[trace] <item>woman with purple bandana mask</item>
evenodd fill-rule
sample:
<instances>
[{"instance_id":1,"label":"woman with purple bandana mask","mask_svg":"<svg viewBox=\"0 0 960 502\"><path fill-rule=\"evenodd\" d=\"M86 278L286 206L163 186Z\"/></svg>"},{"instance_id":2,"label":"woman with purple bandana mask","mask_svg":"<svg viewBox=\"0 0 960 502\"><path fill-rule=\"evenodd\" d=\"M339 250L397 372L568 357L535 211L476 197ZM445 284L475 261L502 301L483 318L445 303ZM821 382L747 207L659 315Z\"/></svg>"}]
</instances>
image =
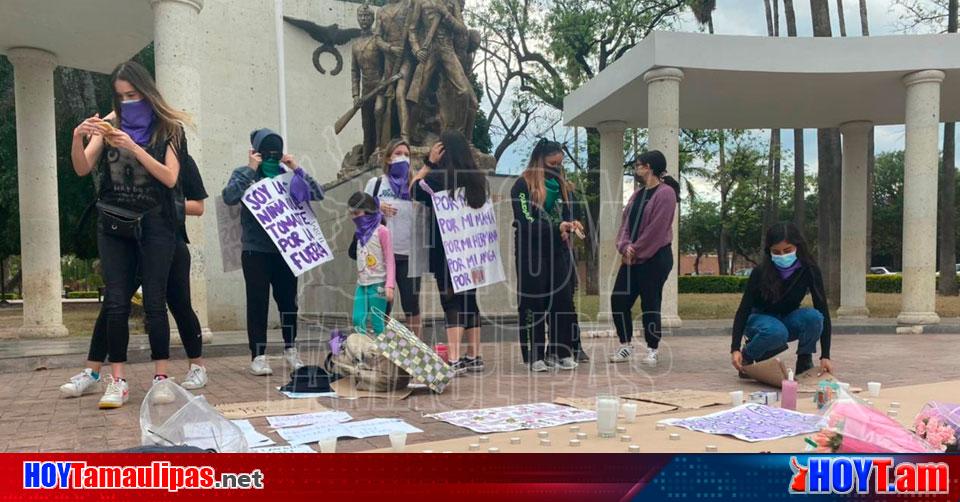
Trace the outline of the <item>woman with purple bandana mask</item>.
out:
<instances>
[{"instance_id":1,"label":"woman with purple bandana mask","mask_svg":"<svg viewBox=\"0 0 960 502\"><path fill-rule=\"evenodd\" d=\"M410 256L413 229L415 222L413 203L410 194L410 151L408 143L401 139L393 139L383 151L383 174L372 178L366 184L364 192L380 200L380 208L392 237L396 271L396 281L402 307L406 317L406 324L416 336L420 336L422 327L420 313L420 277L411 277ZM388 312L392 309L392 304L387 306Z\"/></svg>"},{"instance_id":2,"label":"woman with purple bandana mask","mask_svg":"<svg viewBox=\"0 0 960 502\"><path fill-rule=\"evenodd\" d=\"M831 321L821 272L809 252L803 235L793 223L779 223L769 228L766 235L763 262L751 274L734 322L731 356L733 366L742 373L743 366L771 358L788 349L788 342L798 341L795 374L799 375L814 367L813 358L818 340L821 349L820 372L831 372L833 368L830 358ZM801 308L800 304L808 293L812 296L814 308ZM747 344L741 346L744 336Z\"/></svg>"},{"instance_id":3,"label":"woman with purple bandana mask","mask_svg":"<svg viewBox=\"0 0 960 502\"><path fill-rule=\"evenodd\" d=\"M181 163L186 147L183 125L190 123L189 116L169 106L159 93L151 76L143 66L135 62L127 62L118 66L110 77L114 91L113 112L103 119L96 115L85 120L74 131L71 155L75 172L80 176L89 175L97 165L100 178L97 208L100 214L98 225L98 246L105 291L101 314L106 335L106 352L111 362L112 376L98 405L103 409L123 406L129 396L124 369L129 339L128 321L131 307L130 285L141 275L146 323L155 369L154 384L166 379L170 332L167 314L167 284L177 244L178 213L175 207L173 190L178 183ZM100 361L90 360L86 369L73 384L78 395L91 389L99 378ZM139 229L124 233L116 231L116 214L125 214L127 220L139 219ZM161 389L153 397L160 402L174 397Z\"/></svg>"}]
</instances>

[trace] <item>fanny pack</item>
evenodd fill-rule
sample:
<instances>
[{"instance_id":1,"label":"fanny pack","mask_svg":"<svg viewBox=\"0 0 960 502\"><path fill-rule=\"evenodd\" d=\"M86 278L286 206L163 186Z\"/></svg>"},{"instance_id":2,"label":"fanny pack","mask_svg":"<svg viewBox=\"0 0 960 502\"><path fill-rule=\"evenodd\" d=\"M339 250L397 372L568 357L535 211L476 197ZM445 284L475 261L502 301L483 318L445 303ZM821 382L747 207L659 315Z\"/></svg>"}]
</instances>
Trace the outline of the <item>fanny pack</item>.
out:
<instances>
[{"instance_id":1,"label":"fanny pack","mask_svg":"<svg viewBox=\"0 0 960 502\"><path fill-rule=\"evenodd\" d=\"M98 201L96 205L99 215L102 230L105 234L125 239L134 240L139 240L142 235L142 220L144 216L160 209L159 207L143 213L140 213Z\"/></svg>"}]
</instances>

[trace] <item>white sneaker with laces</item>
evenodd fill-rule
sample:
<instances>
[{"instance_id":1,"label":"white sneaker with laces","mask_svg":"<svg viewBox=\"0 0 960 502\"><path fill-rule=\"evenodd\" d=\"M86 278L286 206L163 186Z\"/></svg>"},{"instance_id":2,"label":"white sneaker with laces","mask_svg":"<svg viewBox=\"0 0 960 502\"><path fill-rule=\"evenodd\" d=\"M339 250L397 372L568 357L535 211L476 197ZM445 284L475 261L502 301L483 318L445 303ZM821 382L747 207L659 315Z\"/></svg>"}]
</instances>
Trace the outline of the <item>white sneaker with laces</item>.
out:
<instances>
[{"instance_id":1,"label":"white sneaker with laces","mask_svg":"<svg viewBox=\"0 0 960 502\"><path fill-rule=\"evenodd\" d=\"M87 393L95 391L100 379L96 379L92 376L93 370L87 367L80 373L71 377L70 381L64 384L60 387L60 391L67 397L79 397Z\"/></svg>"},{"instance_id":2,"label":"white sneaker with laces","mask_svg":"<svg viewBox=\"0 0 960 502\"><path fill-rule=\"evenodd\" d=\"M98 405L100 409L111 409L118 408L128 401L129 397L128 383L124 380L116 380L111 375L106 376L107 388L100 400Z\"/></svg>"},{"instance_id":3,"label":"white sneaker with laces","mask_svg":"<svg viewBox=\"0 0 960 502\"><path fill-rule=\"evenodd\" d=\"M573 370L578 367L578 363L571 357L562 358L559 362L558 367L562 370Z\"/></svg>"},{"instance_id":4,"label":"white sneaker with laces","mask_svg":"<svg viewBox=\"0 0 960 502\"><path fill-rule=\"evenodd\" d=\"M643 364L651 366L656 366L658 362L658 349L648 348L647 355L642 359Z\"/></svg>"},{"instance_id":5,"label":"white sneaker with laces","mask_svg":"<svg viewBox=\"0 0 960 502\"><path fill-rule=\"evenodd\" d=\"M546 372L550 369L546 363L542 360L538 360L533 363L530 368L530 371L535 372Z\"/></svg>"},{"instance_id":6,"label":"white sneaker with laces","mask_svg":"<svg viewBox=\"0 0 960 502\"><path fill-rule=\"evenodd\" d=\"M249 370L253 375L264 376L273 374L272 369L268 363L266 355L261 355L253 359L250 366Z\"/></svg>"},{"instance_id":7,"label":"white sneaker with laces","mask_svg":"<svg viewBox=\"0 0 960 502\"><path fill-rule=\"evenodd\" d=\"M548 368L554 368L559 366L559 361L556 355L548 354L544 357L543 361Z\"/></svg>"},{"instance_id":8,"label":"white sneaker with laces","mask_svg":"<svg viewBox=\"0 0 960 502\"><path fill-rule=\"evenodd\" d=\"M169 378L163 377L155 376L153 380L153 387L151 392L152 398L152 402L155 404L167 404L173 402L175 399L174 393L170 390L169 385L165 384L158 387L157 386Z\"/></svg>"},{"instance_id":9,"label":"white sneaker with laces","mask_svg":"<svg viewBox=\"0 0 960 502\"><path fill-rule=\"evenodd\" d=\"M620 347L616 353L609 358L610 363L617 363L626 362L630 360L632 353L632 346L628 344L625 344Z\"/></svg>"},{"instance_id":10,"label":"white sneaker with laces","mask_svg":"<svg viewBox=\"0 0 960 502\"><path fill-rule=\"evenodd\" d=\"M299 369L304 366L304 364L299 356L298 350L295 348L289 348L284 351L284 357L288 365L292 368L291 371L295 371Z\"/></svg>"},{"instance_id":11,"label":"white sneaker with laces","mask_svg":"<svg viewBox=\"0 0 960 502\"><path fill-rule=\"evenodd\" d=\"M205 367L191 363L188 373L183 382L182 387L189 390L196 390L205 387L208 381L207 375Z\"/></svg>"}]
</instances>

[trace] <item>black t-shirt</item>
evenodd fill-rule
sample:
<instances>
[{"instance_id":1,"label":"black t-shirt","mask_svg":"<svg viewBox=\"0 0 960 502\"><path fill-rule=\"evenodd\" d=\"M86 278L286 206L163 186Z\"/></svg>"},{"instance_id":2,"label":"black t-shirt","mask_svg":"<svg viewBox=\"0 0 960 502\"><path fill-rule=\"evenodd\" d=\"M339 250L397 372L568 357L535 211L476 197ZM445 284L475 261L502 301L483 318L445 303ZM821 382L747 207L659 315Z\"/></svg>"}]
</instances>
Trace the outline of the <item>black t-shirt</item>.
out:
<instances>
[{"instance_id":1,"label":"black t-shirt","mask_svg":"<svg viewBox=\"0 0 960 502\"><path fill-rule=\"evenodd\" d=\"M100 200L108 204L141 213L149 211L166 203L169 198L169 189L147 171L145 167L137 160L133 152L105 145L100 164ZM161 163L165 162L168 142L158 145L149 145L144 148L152 157Z\"/></svg>"},{"instance_id":2,"label":"black t-shirt","mask_svg":"<svg viewBox=\"0 0 960 502\"><path fill-rule=\"evenodd\" d=\"M177 216L184 216L184 219L178 221L178 234L185 242L189 242L186 231L185 222L185 201L201 201L208 198L199 169L196 163L187 153L181 156L184 160L181 164L176 196L178 204L182 206L184 212Z\"/></svg>"},{"instance_id":3,"label":"black t-shirt","mask_svg":"<svg viewBox=\"0 0 960 502\"><path fill-rule=\"evenodd\" d=\"M642 188L640 192L634 199L633 203L630 208L629 216L629 220L631 226L630 241L635 242L639 236L639 231L644 211L647 204L652 197L654 192L661 186L659 184L651 188Z\"/></svg>"}]
</instances>

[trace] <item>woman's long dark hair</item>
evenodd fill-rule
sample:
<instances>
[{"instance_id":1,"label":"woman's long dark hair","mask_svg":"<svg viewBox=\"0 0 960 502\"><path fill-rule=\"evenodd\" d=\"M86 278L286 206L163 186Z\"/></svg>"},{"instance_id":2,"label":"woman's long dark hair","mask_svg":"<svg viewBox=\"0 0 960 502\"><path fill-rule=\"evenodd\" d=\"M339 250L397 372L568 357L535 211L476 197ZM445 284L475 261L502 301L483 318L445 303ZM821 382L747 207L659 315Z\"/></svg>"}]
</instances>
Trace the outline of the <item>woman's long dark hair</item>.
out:
<instances>
[{"instance_id":1,"label":"woman's long dark hair","mask_svg":"<svg viewBox=\"0 0 960 502\"><path fill-rule=\"evenodd\" d=\"M440 141L443 143L444 153L438 164L445 177L446 188L450 189L451 197L456 188L465 187L465 198L467 203L471 208L478 209L484 205L488 197L487 181L484 175L477 166L468 142L462 133L457 130L446 130L441 135Z\"/></svg>"},{"instance_id":2,"label":"woman's long dark hair","mask_svg":"<svg viewBox=\"0 0 960 502\"><path fill-rule=\"evenodd\" d=\"M680 203L680 183L667 172L667 164L665 156L658 150L651 150L641 154L636 158L636 163L649 166L653 174L659 178L661 182L671 187L675 192L677 202Z\"/></svg>"},{"instance_id":3,"label":"woman's long dark hair","mask_svg":"<svg viewBox=\"0 0 960 502\"><path fill-rule=\"evenodd\" d=\"M797 226L791 222L780 222L769 227L766 233L765 240L763 261L755 272L760 274L760 288L763 298L769 302L775 302L779 300L784 290L784 282L781 278L777 269L772 260L770 248L779 243L785 241L795 246L798 261L805 267L815 267L815 262L810 252L805 238Z\"/></svg>"}]
</instances>

